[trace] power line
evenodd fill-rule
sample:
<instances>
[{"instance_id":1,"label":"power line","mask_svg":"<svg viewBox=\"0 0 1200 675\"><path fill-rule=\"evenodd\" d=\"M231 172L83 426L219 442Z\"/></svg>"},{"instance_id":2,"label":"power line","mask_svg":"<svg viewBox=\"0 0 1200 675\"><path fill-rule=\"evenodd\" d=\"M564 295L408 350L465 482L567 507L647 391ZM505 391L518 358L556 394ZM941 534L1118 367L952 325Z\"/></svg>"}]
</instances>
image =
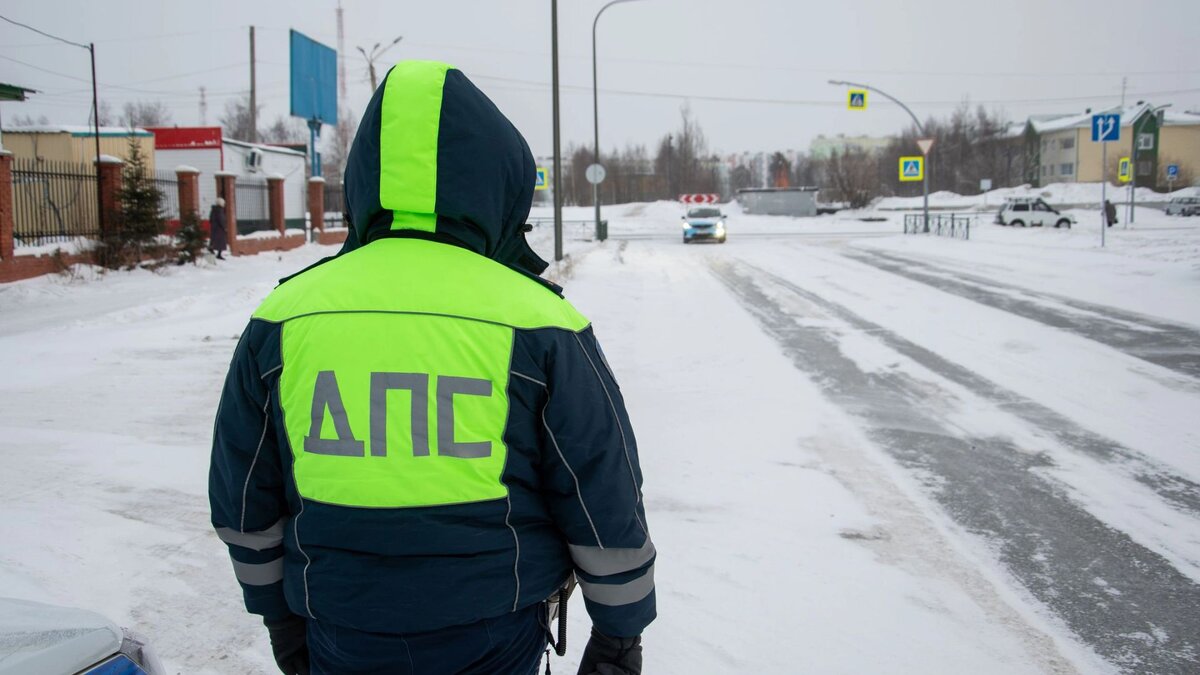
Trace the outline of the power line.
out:
<instances>
[{"instance_id":1,"label":"power line","mask_svg":"<svg viewBox=\"0 0 1200 675\"><path fill-rule=\"evenodd\" d=\"M821 98L816 100L721 96L702 94L693 94L612 89L599 89L608 94L642 97L721 102L803 106L843 106L844 101ZM967 102L984 105L1074 102L1084 102L1098 99L1113 98L1113 94L1098 94L1087 96L1045 98L980 100ZM476 74L469 76L473 79L510 83L541 89L549 88L549 83L537 81ZM1200 89L1184 89L1180 90L1137 92L1139 96L1164 96L1197 93ZM911 104L931 107L962 104L964 99L956 100L914 100ZM591 87L576 85L560 84L560 89L586 92L590 93Z\"/></svg>"},{"instance_id":2,"label":"power line","mask_svg":"<svg viewBox=\"0 0 1200 675\"><path fill-rule=\"evenodd\" d=\"M0 19L12 24L29 30L44 36L63 43L85 49L90 49L89 46L62 38L43 31L28 25L8 18L0 14Z\"/></svg>"}]
</instances>

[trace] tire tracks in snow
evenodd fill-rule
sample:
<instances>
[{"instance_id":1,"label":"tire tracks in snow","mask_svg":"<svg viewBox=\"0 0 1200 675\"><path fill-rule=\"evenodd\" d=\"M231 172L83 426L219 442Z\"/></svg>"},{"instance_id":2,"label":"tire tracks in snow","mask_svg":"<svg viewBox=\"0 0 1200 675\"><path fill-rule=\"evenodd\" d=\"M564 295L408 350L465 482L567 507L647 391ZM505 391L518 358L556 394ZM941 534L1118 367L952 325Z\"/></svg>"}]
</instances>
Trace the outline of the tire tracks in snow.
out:
<instances>
[{"instance_id":1,"label":"tire tracks in snow","mask_svg":"<svg viewBox=\"0 0 1200 675\"><path fill-rule=\"evenodd\" d=\"M1194 378L1200 378L1200 330L1134 313L1004 283L881 252L852 249L843 252L848 258L970 300L1105 344L1134 357ZM1054 306L1066 308L1067 312L1058 310Z\"/></svg>"},{"instance_id":2,"label":"tire tracks in snow","mask_svg":"<svg viewBox=\"0 0 1200 675\"><path fill-rule=\"evenodd\" d=\"M1073 500L1068 489L1040 470L1054 465L1046 454L1026 452L1007 438L974 436L943 421L929 404L931 386L896 370L865 372L839 348L839 336L822 326L805 325L763 289L775 288L883 341L890 348L1053 435L1066 446L1110 462L1131 465L1138 478L1176 506L1197 514L1200 504L1198 486L1155 469L1144 457L1083 429L1068 420L818 296L752 265L712 260L709 268L739 299L800 370L810 375L830 399L863 421L867 436L920 480L928 493L961 528L984 537L1000 562L1021 585L1099 655L1125 672L1184 673L1200 669L1200 587L1162 556L1101 521Z\"/></svg>"}]
</instances>

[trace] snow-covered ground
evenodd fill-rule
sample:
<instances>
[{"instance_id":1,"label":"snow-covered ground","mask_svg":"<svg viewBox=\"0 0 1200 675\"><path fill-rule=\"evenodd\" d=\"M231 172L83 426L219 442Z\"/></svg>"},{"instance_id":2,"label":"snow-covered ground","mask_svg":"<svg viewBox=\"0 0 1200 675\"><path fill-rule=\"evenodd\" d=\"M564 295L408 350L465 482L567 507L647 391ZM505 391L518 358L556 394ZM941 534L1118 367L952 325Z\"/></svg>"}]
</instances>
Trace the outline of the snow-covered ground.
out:
<instances>
[{"instance_id":1,"label":"snow-covered ground","mask_svg":"<svg viewBox=\"0 0 1200 675\"><path fill-rule=\"evenodd\" d=\"M566 262L551 269L571 300L592 319L627 399L642 455L649 522L657 544L659 617L644 636L647 673L944 673L1195 672L1200 669L1200 429L1193 422L1200 400L1200 221L1140 210L1136 227L1110 229L1107 248L1099 249L1098 214L1079 210L1073 230L1022 230L977 223L970 241L899 235L901 212L850 213L806 219L747 216L730 207L728 244L682 246L678 204L656 203L607 207L611 240L592 243L587 224L565 230ZM208 447L219 387L238 333L257 303L280 278L335 250L309 245L293 251L163 271L50 277L0 286L0 594L97 610L147 635L173 673L268 673L274 671L262 623L245 614L223 546L208 527L206 492ZM577 596L571 615L571 651L552 667L572 673L587 634L587 617ZM548 258L551 228L539 225L532 238ZM570 208L565 217L588 221L592 209Z\"/></svg>"}]
</instances>

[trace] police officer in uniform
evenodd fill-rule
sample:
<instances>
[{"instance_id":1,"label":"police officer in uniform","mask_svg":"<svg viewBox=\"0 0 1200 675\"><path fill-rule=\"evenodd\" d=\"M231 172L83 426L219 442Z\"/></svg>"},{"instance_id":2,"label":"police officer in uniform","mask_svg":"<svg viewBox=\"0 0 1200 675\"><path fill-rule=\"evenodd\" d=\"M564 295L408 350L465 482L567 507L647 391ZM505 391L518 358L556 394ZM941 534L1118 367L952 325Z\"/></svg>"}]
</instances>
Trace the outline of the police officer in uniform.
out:
<instances>
[{"instance_id":1,"label":"police officer in uniform","mask_svg":"<svg viewBox=\"0 0 1200 675\"><path fill-rule=\"evenodd\" d=\"M615 674L641 672L640 633L655 618L654 549L646 522L636 441L616 382L588 321L539 275L546 267L523 238L535 181L534 158L519 132L460 70L439 62L409 61L396 65L373 95L348 157L345 186L350 235L341 253L283 281L255 311L234 353L216 419L210 477L211 522L227 545L248 611L262 616L283 673L533 673L548 643L545 602L575 575L594 627L579 672Z\"/></svg>"}]
</instances>

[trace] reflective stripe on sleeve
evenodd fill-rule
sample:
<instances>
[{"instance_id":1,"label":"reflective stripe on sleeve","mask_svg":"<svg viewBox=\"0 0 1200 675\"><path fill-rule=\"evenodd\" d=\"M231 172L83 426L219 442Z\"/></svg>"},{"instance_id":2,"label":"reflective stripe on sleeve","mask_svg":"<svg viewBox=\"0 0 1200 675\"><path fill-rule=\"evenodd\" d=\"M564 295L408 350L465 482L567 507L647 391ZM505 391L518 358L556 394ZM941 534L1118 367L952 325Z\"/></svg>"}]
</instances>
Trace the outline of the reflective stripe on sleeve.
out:
<instances>
[{"instance_id":1,"label":"reflective stripe on sleeve","mask_svg":"<svg viewBox=\"0 0 1200 675\"><path fill-rule=\"evenodd\" d=\"M641 577L622 584L603 584L588 582L579 578L579 584L586 598L601 605L612 606L626 605L640 601L649 595L654 589L654 567L652 564Z\"/></svg>"},{"instance_id":2,"label":"reflective stripe on sleeve","mask_svg":"<svg viewBox=\"0 0 1200 675\"><path fill-rule=\"evenodd\" d=\"M225 543L253 550L260 551L280 546L283 541L283 533L285 525L285 520L281 519L274 524L264 530L253 532L240 532L231 528L220 527L216 528L217 535Z\"/></svg>"},{"instance_id":3,"label":"reflective stripe on sleeve","mask_svg":"<svg viewBox=\"0 0 1200 675\"><path fill-rule=\"evenodd\" d=\"M281 581L283 577L283 556L270 562L258 564L243 563L236 560L232 561L236 577L239 582L251 586L266 586Z\"/></svg>"},{"instance_id":4,"label":"reflective stripe on sleeve","mask_svg":"<svg viewBox=\"0 0 1200 675\"><path fill-rule=\"evenodd\" d=\"M586 573L597 576L604 576L626 572L640 568L653 558L656 552L652 541L648 538L640 548L622 548L569 545L570 554L576 565Z\"/></svg>"}]
</instances>

